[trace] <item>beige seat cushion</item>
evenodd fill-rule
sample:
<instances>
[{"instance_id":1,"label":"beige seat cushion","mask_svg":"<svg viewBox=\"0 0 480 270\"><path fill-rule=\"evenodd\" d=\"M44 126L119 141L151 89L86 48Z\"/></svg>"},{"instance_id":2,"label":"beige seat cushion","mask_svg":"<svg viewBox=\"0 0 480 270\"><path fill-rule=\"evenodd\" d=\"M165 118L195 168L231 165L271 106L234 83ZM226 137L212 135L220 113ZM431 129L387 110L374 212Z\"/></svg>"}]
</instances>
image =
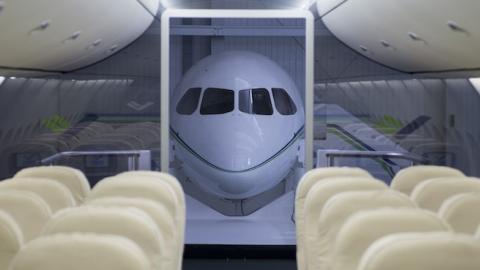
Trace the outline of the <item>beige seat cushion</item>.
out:
<instances>
[{"instance_id":1,"label":"beige seat cushion","mask_svg":"<svg viewBox=\"0 0 480 270\"><path fill-rule=\"evenodd\" d=\"M305 215L304 219L305 241L305 248L296 251L298 255L306 259L308 263L307 267L311 265L311 260L314 260L314 256L310 259L309 257L314 255L314 251L310 248L314 245L313 241L317 238L318 226L319 217L325 204L329 199L338 194L347 191L379 190L384 190L388 189L388 186L382 182L371 178L349 177L341 177L337 178L330 178L316 183L307 194L304 206ZM304 255L300 254L303 252L307 253Z\"/></svg>"},{"instance_id":2,"label":"beige seat cushion","mask_svg":"<svg viewBox=\"0 0 480 270\"><path fill-rule=\"evenodd\" d=\"M169 174L160 172L152 171L129 171L117 175L117 177L132 177L134 182L138 177L141 177L147 179L151 178L155 181L163 181L169 184L173 190L175 194L177 199L178 213L181 218L178 221L179 234L178 239L181 244L181 248L180 253L178 259L178 270L182 270L183 252L183 246L185 235L186 208L184 191L177 178Z\"/></svg>"},{"instance_id":3,"label":"beige seat cushion","mask_svg":"<svg viewBox=\"0 0 480 270\"><path fill-rule=\"evenodd\" d=\"M362 210L370 210L388 207L395 208L416 208L415 204L404 194L393 190L387 189L388 190L368 191L358 191L344 192L336 195L327 201L317 222L317 233L311 241L312 245L311 247L312 255L309 254L309 269L323 269L332 263L328 260L332 257L334 242L341 227L351 215Z\"/></svg>"},{"instance_id":4,"label":"beige seat cushion","mask_svg":"<svg viewBox=\"0 0 480 270\"><path fill-rule=\"evenodd\" d=\"M161 204L164 205L174 219L178 234L182 235L184 230L181 225L185 223L185 215L178 203L178 200L175 193L170 185L164 181L154 181L149 177L137 177L133 180L130 176L116 176L114 177L106 178L96 185L92 190L88 199L91 200L108 197L124 197L149 199Z\"/></svg>"},{"instance_id":5,"label":"beige seat cushion","mask_svg":"<svg viewBox=\"0 0 480 270\"><path fill-rule=\"evenodd\" d=\"M417 185L411 195L412 200L415 201L420 208L426 209L437 212L440 208L444 201L453 196L461 193L480 192L480 179L474 178L458 177L445 177L443 178L431 179L421 183L422 184Z\"/></svg>"},{"instance_id":6,"label":"beige seat cushion","mask_svg":"<svg viewBox=\"0 0 480 270\"><path fill-rule=\"evenodd\" d=\"M178 257L182 257L183 241L179 239L178 232L175 226L173 218L168 211L163 205L149 199L118 197L105 197L86 202L88 205L108 207L132 207L140 209L150 216L155 222L165 239L165 261L163 265L165 269L176 269L179 267L178 262Z\"/></svg>"},{"instance_id":7,"label":"beige seat cushion","mask_svg":"<svg viewBox=\"0 0 480 270\"><path fill-rule=\"evenodd\" d=\"M460 233L464 233L474 235L477 229L480 224L480 192L475 193L467 193L455 195L444 201L439 211L439 216L446 220L452 227L455 232Z\"/></svg>"},{"instance_id":8,"label":"beige seat cushion","mask_svg":"<svg viewBox=\"0 0 480 270\"><path fill-rule=\"evenodd\" d=\"M42 198L49 206L53 213L61 209L72 207L76 205L76 203L71 192L63 185L53 180L40 178L12 178L14 179L6 180L0 182L0 189L6 188L11 189L27 191L33 192Z\"/></svg>"},{"instance_id":9,"label":"beige seat cushion","mask_svg":"<svg viewBox=\"0 0 480 270\"><path fill-rule=\"evenodd\" d=\"M77 234L64 234L42 237L35 240L27 244L15 258L9 270L115 270L151 270L149 262L142 250L135 243L128 239L120 236L83 234L75 233Z\"/></svg>"},{"instance_id":10,"label":"beige seat cushion","mask_svg":"<svg viewBox=\"0 0 480 270\"><path fill-rule=\"evenodd\" d=\"M460 171L454 168L439 166L412 166L404 169L398 172L391 182L391 188L404 193L410 195L417 184L432 178L449 177L462 177L465 175Z\"/></svg>"},{"instance_id":11,"label":"beige seat cushion","mask_svg":"<svg viewBox=\"0 0 480 270\"><path fill-rule=\"evenodd\" d=\"M14 256L18 253L24 242L23 235L14 219L6 212L0 210L0 269L7 269L11 262Z\"/></svg>"},{"instance_id":12,"label":"beige seat cushion","mask_svg":"<svg viewBox=\"0 0 480 270\"><path fill-rule=\"evenodd\" d=\"M305 240L304 221L305 215L304 206L306 197L308 192L314 184L325 179L333 177L360 177L367 178L372 176L367 171L357 168L340 167L342 168L319 168L311 170L302 177L297 187L295 197L295 218L297 242L297 265L299 270L305 270L307 265L306 263Z\"/></svg>"},{"instance_id":13,"label":"beige seat cushion","mask_svg":"<svg viewBox=\"0 0 480 270\"><path fill-rule=\"evenodd\" d=\"M83 173L79 170L73 168L61 166L45 166L41 167L35 167L24 169L18 172L15 176L15 178L29 178L33 177L38 178L46 178L54 180L59 182L65 185L71 192L77 204L82 204L88 194L90 190L90 185L87 179Z\"/></svg>"},{"instance_id":14,"label":"beige seat cushion","mask_svg":"<svg viewBox=\"0 0 480 270\"><path fill-rule=\"evenodd\" d=\"M55 214L51 220L45 227L44 235L50 235L60 233L72 233L79 232L84 233L107 234L122 236L131 240L137 244L143 251L149 259L154 269L161 269L164 258L162 253L165 249L165 243L164 238L153 219L144 212L136 208L118 208L108 207L82 206L84 207L73 208L62 210Z\"/></svg>"},{"instance_id":15,"label":"beige seat cushion","mask_svg":"<svg viewBox=\"0 0 480 270\"><path fill-rule=\"evenodd\" d=\"M40 197L33 192L12 190L6 190L0 190L0 209L6 212L15 220L24 236L26 243L39 235L45 225L51 217L52 213L47 203Z\"/></svg>"},{"instance_id":16,"label":"beige seat cushion","mask_svg":"<svg viewBox=\"0 0 480 270\"><path fill-rule=\"evenodd\" d=\"M397 233L422 232L448 232L450 228L445 221L438 217L434 213L425 210L404 208L381 208L381 209L361 211L350 216L340 229L334 242L332 258L328 260L332 263L328 268L332 270L356 270L363 254L367 250L369 246L382 237Z\"/></svg>"},{"instance_id":17,"label":"beige seat cushion","mask_svg":"<svg viewBox=\"0 0 480 270\"><path fill-rule=\"evenodd\" d=\"M423 270L476 270L480 269L480 241L476 240L471 236L446 233L415 233L411 234L397 234L385 237L372 244L363 256L358 269L361 270Z\"/></svg>"}]
</instances>

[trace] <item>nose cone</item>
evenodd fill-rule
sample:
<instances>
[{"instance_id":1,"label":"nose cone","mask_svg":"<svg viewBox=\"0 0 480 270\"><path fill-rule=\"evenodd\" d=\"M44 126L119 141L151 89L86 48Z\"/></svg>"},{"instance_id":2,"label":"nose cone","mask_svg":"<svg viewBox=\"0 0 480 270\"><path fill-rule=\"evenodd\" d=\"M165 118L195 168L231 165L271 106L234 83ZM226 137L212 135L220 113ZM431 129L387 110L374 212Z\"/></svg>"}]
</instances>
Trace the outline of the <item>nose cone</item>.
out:
<instances>
[{"instance_id":1,"label":"nose cone","mask_svg":"<svg viewBox=\"0 0 480 270\"><path fill-rule=\"evenodd\" d=\"M232 114L217 116L209 116L207 120L203 119L199 119L194 126L190 126L190 131L179 132L178 135L191 149L191 151L205 162L221 171L230 172L244 172L262 164L267 161L289 144L295 134L295 124L291 121L272 121L271 117L261 117L249 115L241 113L230 113Z\"/></svg>"}]
</instances>

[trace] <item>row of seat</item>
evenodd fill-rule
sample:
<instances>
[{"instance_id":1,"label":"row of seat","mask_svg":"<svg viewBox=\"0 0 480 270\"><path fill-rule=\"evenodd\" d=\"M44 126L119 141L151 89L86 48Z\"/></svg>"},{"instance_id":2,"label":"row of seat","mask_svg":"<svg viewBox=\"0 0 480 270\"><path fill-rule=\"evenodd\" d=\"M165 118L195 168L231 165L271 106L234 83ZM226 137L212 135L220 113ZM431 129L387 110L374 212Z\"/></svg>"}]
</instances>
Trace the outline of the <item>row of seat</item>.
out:
<instances>
[{"instance_id":1,"label":"row of seat","mask_svg":"<svg viewBox=\"0 0 480 270\"><path fill-rule=\"evenodd\" d=\"M476 258L468 258L468 252L461 254L454 253L456 257L440 268L431 268L439 259L434 257L460 248L480 253L480 241L476 240L472 236L480 225L480 179L466 177L463 173L454 169L434 166L417 166L402 170L395 176L390 187L381 181L373 178L368 172L357 168L330 168L316 169L306 173L297 187L295 203L295 219L297 231L297 261L299 270L326 269L337 270L376 269L396 269L393 262L371 263L377 260L387 246L395 248L402 243L414 250L418 248L428 254L423 263L421 257L412 259L412 267L405 267L405 262L395 257L391 257L406 269L480 269L480 261ZM429 243L440 242L449 243L453 243L436 249ZM389 249L393 254L402 253L402 249L395 251ZM414 238L420 241L406 241ZM470 233L470 236L457 233ZM436 260L430 264L430 260Z\"/></svg>"},{"instance_id":2,"label":"row of seat","mask_svg":"<svg viewBox=\"0 0 480 270\"><path fill-rule=\"evenodd\" d=\"M185 224L185 200L183 190L178 182L173 176L157 172L128 172L104 179L91 190L85 175L76 169L58 166L27 168L17 173L14 178L0 182L0 241L3 245L0 249L0 269L22 270L89 269L165 269L180 270L182 261Z\"/></svg>"}]
</instances>

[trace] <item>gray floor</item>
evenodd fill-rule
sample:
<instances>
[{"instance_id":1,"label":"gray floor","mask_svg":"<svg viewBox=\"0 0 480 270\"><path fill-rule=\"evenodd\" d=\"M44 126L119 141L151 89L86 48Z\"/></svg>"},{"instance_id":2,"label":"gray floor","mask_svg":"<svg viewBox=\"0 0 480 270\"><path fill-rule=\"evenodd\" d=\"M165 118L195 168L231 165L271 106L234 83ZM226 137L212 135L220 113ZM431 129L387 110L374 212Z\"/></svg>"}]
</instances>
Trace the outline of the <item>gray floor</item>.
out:
<instances>
[{"instance_id":1,"label":"gray floor","mask_svg":"<svg viewBox=\"0 0 480 270\"><path fill-rule=\"evenodd\" d=\"M183 270L250 270L296 270L296 260L264 259L234 259L230 260L224 259L186 259L183 264Z\"/></svg>"}]
</instances>

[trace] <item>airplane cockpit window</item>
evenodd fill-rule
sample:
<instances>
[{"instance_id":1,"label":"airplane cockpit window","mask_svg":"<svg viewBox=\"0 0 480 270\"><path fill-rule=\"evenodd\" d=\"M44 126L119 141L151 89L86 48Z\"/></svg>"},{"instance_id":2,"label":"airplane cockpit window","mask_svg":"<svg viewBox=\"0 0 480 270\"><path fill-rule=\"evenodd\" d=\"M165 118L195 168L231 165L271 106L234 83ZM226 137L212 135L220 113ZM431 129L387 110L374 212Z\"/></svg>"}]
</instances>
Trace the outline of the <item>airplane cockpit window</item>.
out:
<instances>
[{"instance_id":1,"label":"airplane cockpit window","mask_svg":"<svg viewBox=\"0 0 480 270\"><path fill-rule=\"evenodd\" d=\"M230 112L234 110L234 91L225 89L215 88L209 88L205 90L202 101L200 112L203 115L222 114Z\"/></svg>"},{"instance_id":2,"label":"airplane cockpit window","mask_svg":"<svg viewBox=\"0 0 480 270\"><path fill-rule=\"evenodd\" d=\"M251 114L264 115L273 115L273 109L270 97L268 90L261 88L257 89L241 90L239 93L239 108L242 112Z\"/></svg>"},{"instance_id":3,"label":"airplane cockpit window","mask_svg":"<svg viewBox=\"0 0 480 270\"><path fill-rule=\"evenodd\" d=\"M285 115L294 115L297 111L297 109L293 101L289 95L288 95L287 91L281 88L272 88L273 97L275 104L276 108L280 114Z\"/></svg>"},{"instance_id":4,"label":"airplane cockpit window","mask_svg":"<svg viewBox=\"0 0 480 270\"><path fill-rule=\"evenodd\" d=\"M198 106L199 101L201 92L201 88L190 88L184 95L180 100L178 104L176 109L179 114L188 115L190 115L194 113Z\"/></svg>"}]
</instances>

